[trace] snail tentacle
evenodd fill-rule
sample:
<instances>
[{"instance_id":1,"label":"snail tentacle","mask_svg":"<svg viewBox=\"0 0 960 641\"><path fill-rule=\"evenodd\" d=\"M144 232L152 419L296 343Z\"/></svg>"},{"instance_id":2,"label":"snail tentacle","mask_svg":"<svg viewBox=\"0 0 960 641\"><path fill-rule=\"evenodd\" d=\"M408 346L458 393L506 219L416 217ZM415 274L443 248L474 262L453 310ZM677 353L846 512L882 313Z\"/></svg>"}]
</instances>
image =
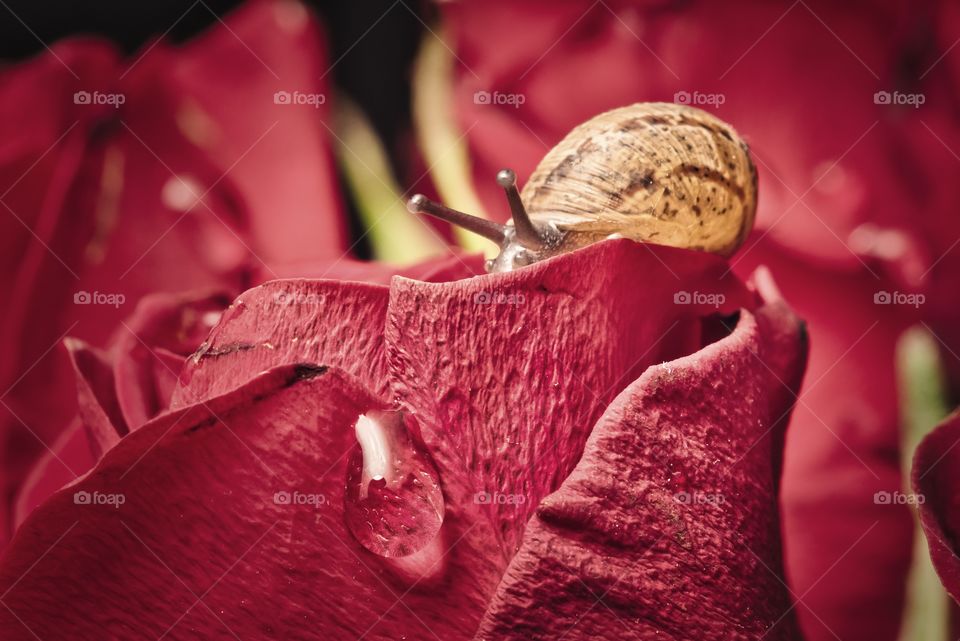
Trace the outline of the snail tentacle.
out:
<instances>
[{"instance_id":1,"label":"snail tentacle","mask_svg":"<svg viewBox=\"0 0 960 641\"><path fill-rule=\"evenodd\" d=\"M517 178L515 172L510 169L506 168L497 173L496 181L504 189L510 209L517 241L528 249L538 250L544 248L545 240L530 218L522 201L517 186Z\"/></svg>"},{"instance_id":2,"label":"snail tentacle","mask_svg":"<svg viewBox=\"0 0 960 641\"><path fill-rule=\"evenodd\" d=\"M412 213L425 214L450 223L456 225L499 244L503 243L507 235L506 226L492 221L452 209L429 199L422 194L416 194L407 201L407 209Z\"/></svg>"}]
</instances>

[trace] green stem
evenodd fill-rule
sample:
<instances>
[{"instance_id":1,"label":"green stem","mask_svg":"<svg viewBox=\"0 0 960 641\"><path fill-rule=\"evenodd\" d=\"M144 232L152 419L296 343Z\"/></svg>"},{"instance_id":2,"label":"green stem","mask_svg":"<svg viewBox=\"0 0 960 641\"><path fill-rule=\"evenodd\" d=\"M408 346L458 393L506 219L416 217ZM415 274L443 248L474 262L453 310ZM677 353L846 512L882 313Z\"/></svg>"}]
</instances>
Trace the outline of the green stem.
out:
<instances>
[{"instance_id":1,"label":"green stem","mask_svg":"<svg viewBox=\"0 0 960 641\"><path fill-rule=\"evenodd\" d=\"M905 483L909 487L911 460L918 444L948 413L944 377L936 341L927 331L915 326L903 334L897 346L897 371L903 429L902 446L902 464ZM924 534L914 512L915 527L912 564L908 578L906 598L899 641L945 641L949 640L949 599L932 564Z\"/></svg>"},{"instance_id":2,"label":"green stem","mask_svg":"<svg viewBox=\"0 0 960 641\"><path fill-rule=\"evenodd\" d=\"M436 231L418 217L408 212L399 187L393 176L387 155L373 129L360 109L344 97L338 100L336 116L336 154L366 230L375 258L396 265L412 264L447 251L447 246Z\"/></svg>"}]
</instances>

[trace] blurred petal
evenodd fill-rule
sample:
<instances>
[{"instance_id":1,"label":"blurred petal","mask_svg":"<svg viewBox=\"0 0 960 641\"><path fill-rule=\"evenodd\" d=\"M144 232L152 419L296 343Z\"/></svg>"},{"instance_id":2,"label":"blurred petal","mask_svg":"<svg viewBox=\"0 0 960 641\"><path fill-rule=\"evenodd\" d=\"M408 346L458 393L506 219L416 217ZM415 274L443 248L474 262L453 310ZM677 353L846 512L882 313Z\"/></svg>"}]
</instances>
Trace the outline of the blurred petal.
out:
<instances>
[{"instance_id":1,"label":"blurred petal","mask_svg":"<svg viewBox=\"0 0 960 641\"><path fill-rule=\"evenodd\" d=\"M151 44L131 59L122 60L108 43L88 38L54 43L52 52L4 70L0 80L0 190L5 208L0 242L10 275L0 293L8 311L0 328L0 380L7 407L0 425L0 544L7 538L11 503L28 468L68 424L76 409L70 365L62 350L50 349L68 334L103 348L131 307L149 293L221 287L238 292L256 268L269 272L269 261L331 259L344 253L346 228L332 164L328 132L323 126L329 89L320 79L327 66L323 38L307 10L299 3L262 1L248 3L187 45ZM276 104L273 94L283 88L323 96L320 108ZM131 429L164 405L146 397L135 414L127 417ZM166 395L162 371L158 370L156 395ZM122 388L119 395L124 412L134 411ZM99 94L113 101L108 104L92 99Z\"/></svg>"},{"instance_id":2,"label":"blurred petal","mask_svg":"<svg viewBox=\"0 0 960 641\"><path fill-rule=\"evenodd\" d=\"M805 387L799 396L786 443L782 498L787 576L795 593L804 597L796 610L805 634L812 639L833 639L835 634L844 639L896 639L910 558L911 518L905 505L876 503L876 492L898 492L903 486L899 454L900 425L894 364L897 339L911 321L912 309L899 305L876 305L875 297L884 285L868 274L851 274L811 264L766 239L734 259L738 274L747 274L758 265L768 265L792 308L807 322L812 343Z\"/></svg>"},{"instance_id":3,"label":"blurred petal","mask_svg":"<svg viewBox=\"0 0 960 641\"><path fill-rule=\"evenodd\" d=\"M78 413L81 420L90 433L91 442L96 448L95 453L98 457L118 443L123 435L130 432L117 401L114 376L106 355L77 339L66 339L65 344L74 368L78 392Z\"/></svg>"},{"instance_id":4,"label":"blurred petal","mask_svg":"<svg viewBox=\"0 0 960 641\"><path fill-rule=\"evenodd\" d=\"M168 409L177 378L187 357L198 348L218 321L232 298L225 293L205 294L158 294L145 297L140 303L131 318L123 322L112 345L113 367L117 383L116 393L128 424L133 429L137 429L149 420Z\"/></svg>"}]
</instances>

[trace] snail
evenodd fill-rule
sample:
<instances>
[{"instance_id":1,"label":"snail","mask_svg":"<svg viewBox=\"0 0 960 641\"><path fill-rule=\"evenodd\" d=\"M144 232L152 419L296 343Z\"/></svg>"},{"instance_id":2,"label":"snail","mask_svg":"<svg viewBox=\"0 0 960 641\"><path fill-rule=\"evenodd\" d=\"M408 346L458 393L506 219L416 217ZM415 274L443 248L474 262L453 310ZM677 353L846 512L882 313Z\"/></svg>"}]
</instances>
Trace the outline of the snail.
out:
<instances>
[{"instance_id":1,"label":"snail","mask_svg":"<svg viewBox=\"0 0 960 641\"><path fill-rule=\"evenodd\" d=\"M504 168L495 179L505 191L512 218L506 225L454 210L416 193L408 202L408 210L442 219L500 244L501 253L487 264L488 270L501 273L609 238L621 238L715 253L728 258L743 243L754 222L757 199L757 173L747 145L729 125L701 109L668 103L640 103L603 113L574 128L538 165L520 193L515 172Z\"/></svg>"}]
</instances>

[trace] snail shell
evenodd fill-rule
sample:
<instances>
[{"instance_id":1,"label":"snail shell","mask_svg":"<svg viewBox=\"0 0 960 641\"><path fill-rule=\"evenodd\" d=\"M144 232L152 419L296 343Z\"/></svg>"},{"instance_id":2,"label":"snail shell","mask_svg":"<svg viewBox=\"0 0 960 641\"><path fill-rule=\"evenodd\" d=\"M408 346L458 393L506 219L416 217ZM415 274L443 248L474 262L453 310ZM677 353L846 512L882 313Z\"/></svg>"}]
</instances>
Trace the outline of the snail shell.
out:
<instances>
[{"instance_id":1,"label":"snail shell","mask_svg":"<svg viewBox=\"0 0 960 641\"><path fill-rule=\"evenodd\" d=\"M501 244L501 254L489 264L490 271L505 271L613 237L710 252L727 257L734 253L752 229L757 205L757 173L747 145L729 125L700 109L668 103L640 103L603 113L576 127L542 159L521 192L517 193L515 174L505 169L496 178L505 189L513 216L508 224L500 225L448 209L417 194L410 202L410 210L437 216L483 235Z\"/></svg>"},{"instance_id":2,"label":"snail shell","mask_svg":"<svg viewBox=\"0 0 960 641\"><path fill-rule=\"evenodd\" d=\"M565 237L563 250L595 242L614 234L635 240L705 251L730 256L743 243L754 222L757 199L757 174L746 144L729 125L700 109L668 103L642 103L605 112L576 127L542 159L520 195L533 223L552 223Z\"/></svg>"}]
</instances>

